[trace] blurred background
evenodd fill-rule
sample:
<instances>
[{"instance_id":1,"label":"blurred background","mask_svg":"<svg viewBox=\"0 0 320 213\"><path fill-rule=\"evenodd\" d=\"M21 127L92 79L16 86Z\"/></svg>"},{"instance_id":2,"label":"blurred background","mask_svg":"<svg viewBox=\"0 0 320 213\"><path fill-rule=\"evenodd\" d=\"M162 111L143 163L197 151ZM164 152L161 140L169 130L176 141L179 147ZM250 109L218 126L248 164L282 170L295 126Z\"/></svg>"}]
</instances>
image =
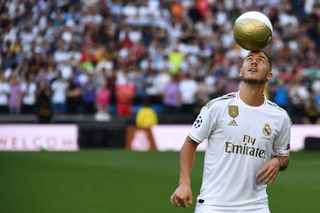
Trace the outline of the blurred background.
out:
<instances>
[{"instance_id":1,"label":"blurred background","mask_svg":"<svg viewBox=\"0 0 320 213\"><path fill-rule=\"evenodd\" d=\"M90 170L97 165L97 176L102 168L115 167L111 174L121 168L132 173L133 166L123 158L128 157L131 163L140 158L143 166L143 159L158 159L159 153L129 153L123 149L146 151L150 150L178 151L191 125L202 106L212 99L227 93L237 91L239 87L239 69L247 52L236 44L233 35L233 23L241 13L252 10L263 12L271 21L274 29L272 41L265 49L271 57L273 68L273 77L269 82L265 92L268 98L287 111L293 122L293 151L320 150L320 85L320 0L135 0L1 0L0 5L0 150L15 151L71 151L84 150L77 153L0 153L0 167L7 176L2 177L2 198L8 198L2 212L21 212L11 205L13 197L21 198L19 191L25 181L15 179L22 166L26 164L26 174L33 170L28 183L47 169L58 165L65 159L65 163L77 166L68 168L63 172L75 171L79 163ZM156 189L165 191L164 198L168 198L175 186L178 172L177 153L164 153L162 157L174 160L159 160L154 162L160 169L156 171L150 164L150 173L160 172L159 181L166 180L162 175L168 176L167 188ZM95 152L85 151L89 148L120 148L120 151L106 152L107 160L97 151L98 158L94 160ZM181 210L161 208L159 203L146 207L146 212L164 212ZM310 172L319 169L319 155L314 153L310 159ZM50 177L44 176L44 183L52 178L58 185L67 180L50 173ZM77 171L69 174L71 180L77 173L85 183L90 178ZM109 212L121 212L121 207L103 207ZM84 187L77 181L73 188L69 188L69 193L78 193L72 190ZM305 208L294 207L291 212L303 212ZM100 213L99 208L95 210L78 205L88 211ZM275 212L284 212L282 203L278 202L280 206ZM35 199L28 205L40 207ZM161 162L175 163L169 167L163 166ZM38 212L50 212L43 205ZM44 162L38 167L33 167L33 162ZM55 210L63 208L68 204L63 203ZM80 211L69 207L68 212ZM200 181L201 176L198 172L195 177ZM47 199L54 199L49 192ZM8 166L16 161L16 167ZM141 178L137 172L136 182ZM61 188L69 186L67 181ZM48 208L54 213L55 207ZM107 166L101 163L108 160ZM86 192L92 195L89 187ZM195 171L201 170L201 164ZM121 156L122 161L115 157ZM97 183L105 182L99 179Z\"/></svg>"}]
</instances>

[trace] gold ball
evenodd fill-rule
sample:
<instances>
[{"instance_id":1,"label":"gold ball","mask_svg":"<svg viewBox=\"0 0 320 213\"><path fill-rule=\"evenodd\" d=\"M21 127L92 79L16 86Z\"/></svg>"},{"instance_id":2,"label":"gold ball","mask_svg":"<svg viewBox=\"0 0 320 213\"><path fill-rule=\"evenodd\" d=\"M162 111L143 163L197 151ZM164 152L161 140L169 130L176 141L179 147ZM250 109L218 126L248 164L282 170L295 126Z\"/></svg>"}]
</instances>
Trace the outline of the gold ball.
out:
<instances>
[{"instance_id":1,"label":"gold ball","mask_svg":"<svg viewBox=\"0 0 320 213\"><path fill-rule=\"evenodd\" d=\"M243 48L249 50L256 50L263 49L271 41L272 37L272 30L262 21L258 19L250 18L245 18L243 19L237 20L234 25L233 31L234 33L234 37L237 43Z\"/></svg>"}]
</instances>

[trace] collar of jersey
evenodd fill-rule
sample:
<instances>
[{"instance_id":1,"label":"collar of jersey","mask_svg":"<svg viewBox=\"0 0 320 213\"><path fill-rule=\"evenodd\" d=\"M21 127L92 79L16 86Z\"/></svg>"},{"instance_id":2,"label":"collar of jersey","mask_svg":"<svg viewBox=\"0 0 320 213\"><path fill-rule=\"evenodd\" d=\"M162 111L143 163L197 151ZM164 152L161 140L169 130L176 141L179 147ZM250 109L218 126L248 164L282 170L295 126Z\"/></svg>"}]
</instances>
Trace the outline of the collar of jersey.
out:
<instances>
[{"instance_id":1,"label":"collar of jersey","mask_svg":"<svg viewBox=\"0 0 320 213\"><path fill-rule=\"evenodd\" d=\"M236 94L236 98L238 99L241 104L242 105L247 108L252 109L259 109L265 106L267 102L265 95L264 97L264 102L259 106L252 106L247 104L242 100L241 99L239 94L240 92L239 90Z\"/></svg>"}]
</instances>

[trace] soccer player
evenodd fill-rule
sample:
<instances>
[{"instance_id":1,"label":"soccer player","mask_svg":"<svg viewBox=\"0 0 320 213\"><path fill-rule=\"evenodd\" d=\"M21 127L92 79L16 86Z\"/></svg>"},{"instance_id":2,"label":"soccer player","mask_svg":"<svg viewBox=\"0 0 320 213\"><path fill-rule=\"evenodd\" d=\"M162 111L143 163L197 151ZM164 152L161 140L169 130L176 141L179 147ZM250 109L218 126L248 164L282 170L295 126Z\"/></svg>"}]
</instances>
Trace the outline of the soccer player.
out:
<instances>
[{"instance_id":1,"label":"soccer player","mask_svg":"<svg viewBox=\"0 0 320 213\"><path fill-rule=\"evenodd\" d=\"M195 121L185 141L180 153L180 174L179 185L170 198L171 203L181 207L189 207L192 203L192 198L190 174L195 157L195 152L198 144L207 139L208 145L205 155L202 185L195 209L196 213L244 212L257 213L269 213L268 198L266 191L267 184L272 184L276 179L278 172L287 168L289 161L290 127L291 121L286 111L270 101L263 95L266 82L272 77L272 67L268 55L262 51L251 51L246 57L240 70L240 75L242 82L240 90L212 100L204 106Z\"/></svg>"}]
</instances>

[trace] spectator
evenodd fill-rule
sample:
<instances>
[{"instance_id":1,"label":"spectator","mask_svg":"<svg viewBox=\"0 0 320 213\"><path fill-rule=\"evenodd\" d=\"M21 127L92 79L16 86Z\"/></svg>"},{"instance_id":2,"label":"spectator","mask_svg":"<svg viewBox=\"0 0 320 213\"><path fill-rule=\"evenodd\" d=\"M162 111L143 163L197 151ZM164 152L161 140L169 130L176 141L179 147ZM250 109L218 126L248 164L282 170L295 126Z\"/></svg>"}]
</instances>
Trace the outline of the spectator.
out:
<instances>
[{"instance_id":1,"label":"spectator","mask_svg":"<svg viewBox=\"0 0 320 213\"><path fill-rule=\"evenodd\" d=\"M274 94L273 100L276 104L285 109L288 109L289 103L289 98L288 89L285 83L282 79L279 79L276 90Z\"/></svg>"},{"instance_id":2,"label":"spectator","mask_svg":"<svg viewBox=\"0 0 320 213\"><path fill-rule=\"evenodd\" d=\"M320 112L319 108L316 103L315 95L312 92L310 101L305 104L305 113L303 117L303 122L306 124L320 124Z\"/></svg>"},{"instance_id":3,"label":"spectator","mask_svg":"<svg viewBox=\"0 0 320 213\"><path fill-rule=\"evenodd\" d=\"M182 108L183 112L189 114L193 114L196 101L196 94L198 89L198 85L196 81L195 80L191 78L191 75L187 73L187 74L181 76L183 76L179 84L179 88L181 100Z\"/></svg>"},{"instance_id":4,"label":"spectator","mask_svg":"<svg viewBox=\"0 0 320 213\"><path fill-rule=\"evenodd\" d=\"M82 85L82 100L84 108L84 113L87 114L94 114L95 112L95 86L96 88L95 83L93 78L93 74L88 72L89 73L86 73L87 78L86 82Z\"/></svg>"},{"instance_id":5,"label":"spectator","mask_svg":"<svg viewBox=\"0 0 320 213\"><path fill-rule=\"evenodd\" d=\"M20 114L21 110L21 106L22 90L17 78L15 74L12 74L9 81L10 83L9 100L9 106L10 114Z\"/></svg>"},{"instance_id":6,"label":"spectator","mask_svg":"<svg viewBox=\"0 0 320 213\"><path fill-rule=\"evenodd\" d=\"M52 106L53 112L58 114L65 113L66 105L66 92L68 85L66 81L62 78L61 74L58 74L58 76L56 80L55 79L51 85L52 95Z\"/></svg>"},{"instance_id":7,"label":"spectator","mask_svg":"<svg viewBox=\"0 0 320 213\"><path fill-rule=\"evenodd\" d=\"M3 73L0 69L0 114L7 114L9 112L8 107L8 96L10 91L10 87L6 80L5 81Z\"/></svg>"},{"instance_id":8,"label":"spectator","mask_svg":"<svg viewBox=\"0 0 320 213\"><path fill-rule=\"evenodd\" d=\"M52 112L51 93L50 87L48 85L46 81L47 80L42 79L38 84L36 94L36 113L38 117L38 122L41 123L49 123L51 119L53 113Z\"/></svg>"},{"instance_id":9,"label":"spectator","mask_svg":"<svg viewBox=\"0 0 320 213\"><path fill-rule=\"evenodd\" d=\"M97 113L95 115L96 120L102 121L106 121L110 120L110 116L108 112L111 97L111 93L106 82L104 82L98 89L96 93L96 109Z\"/></svg>"},{"instance_id":10,"label":"spectator","mask_svg":"<svg viewBox=\"0 0 320 213\"><path fill-rule=\"evenodd\" d=\"M170 62L171 69L171 73L174 75L178 74L180 67L181 63L185 58L185 56L176 49L174 49L168 56L168 58Z\"/></svg>"},{"instance_id":11,"label":"spectator","mask_svg":"<svg viewBox=\"0 0 320 213\"><path fill-rule=\"evenodd\" d=\"M71 114L75 114L82 113L83 111L83 106L81 94L81 90L80 83L72 79L70 79L68 85L67 92L66 90L66 95L67 101L66 99L67 107L67 112Z\"/></svg>"},{"instance_id":12,"label":"spectator","mask_svg":"<svg viewBox=\"0 0 320 213\"><path fill-rule=\"evenodd\" d=\"M164 88L162 95L163 96L162 103L164 107L164 110L166 114L176 114L180 113L179 107L181 106L181 101L179 85L179 77L177 76L173 76L172 74L171 79L171 80Z\"/></svg>"},{"instance_id":13,"label":"spectator","mask_svg":"<svg viewBox=\"0 0 320 213\"><path fill-rule=\"evenodd\" d=\"M25 82L22 83L21 88L23 92L22 97L22 113L25 114L32 114L36 111L35 110L36 94L37 86L33 79L33 75L32 74L28 74L27 73Z\"/></svg>"},{"instance_id":14,"label":"spectator","mask_svg":"<svg viewBox=\"0 0 320 213\"><path fill-rule=\"evenodd\" d=\"M199 77L197 80L198 89L196 95L196 104L195 113L199 113L203 105L204 105L210 101L209 97L210 95L210 90L209 86L205 83L203 78Z\"/></svg>"},{"instance_id":15,"label":"spectator","mask_svg":"<svg viewBox=\"0 0 320 213\"><path fill-rule=\"evenodd\" d=\"M132 115L133 100L135 95L135 90L133 84L129 82L126 80L127 81L120 84L116 87L117 109L117 115L120 116L128 116Z\"/></svg>"},{"instance_id":16,"label":"spectator","mask_svg":"<svg viewBox=\"0 0 320 213\"><path fill-rule=\"evenodd\" d=\"M291 114L301 118L305 115L304 114L305 105L309 99L309 92L302 84L302 80L301 78L297 78L293 83L293 84L290 89L289 94L290 98L292 101Z\"/></svg>"}]
</instances>

